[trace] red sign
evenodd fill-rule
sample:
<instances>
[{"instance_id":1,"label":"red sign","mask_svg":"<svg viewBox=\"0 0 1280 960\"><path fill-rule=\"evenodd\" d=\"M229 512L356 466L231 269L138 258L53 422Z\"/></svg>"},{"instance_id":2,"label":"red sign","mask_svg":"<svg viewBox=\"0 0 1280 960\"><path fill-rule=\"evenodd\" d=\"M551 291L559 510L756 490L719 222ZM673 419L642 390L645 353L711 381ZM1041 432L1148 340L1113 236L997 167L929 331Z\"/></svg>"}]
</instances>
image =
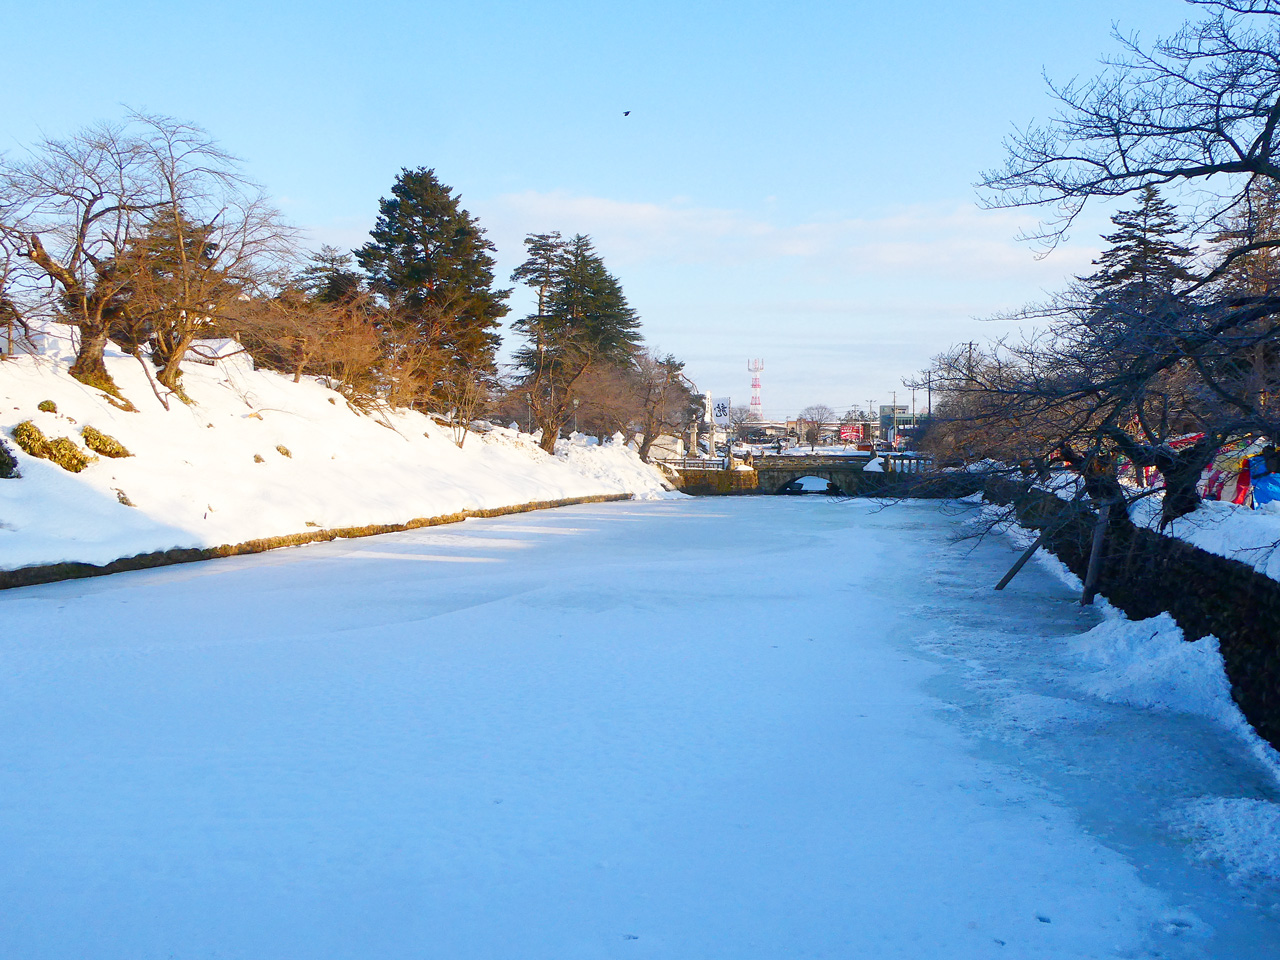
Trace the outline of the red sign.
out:
<instances>
[{"instance_id":1,"label":"red sign","mask_svg":"<svg viewBox=\"0 0 1280 960\"><path fill-rule=\"evenodd\" d=\"M863 428L861 424L857 424L845 423L840 425L840 439L844 442L850 442L862 439L862 432Z\"/></svg>"}]
</instances>

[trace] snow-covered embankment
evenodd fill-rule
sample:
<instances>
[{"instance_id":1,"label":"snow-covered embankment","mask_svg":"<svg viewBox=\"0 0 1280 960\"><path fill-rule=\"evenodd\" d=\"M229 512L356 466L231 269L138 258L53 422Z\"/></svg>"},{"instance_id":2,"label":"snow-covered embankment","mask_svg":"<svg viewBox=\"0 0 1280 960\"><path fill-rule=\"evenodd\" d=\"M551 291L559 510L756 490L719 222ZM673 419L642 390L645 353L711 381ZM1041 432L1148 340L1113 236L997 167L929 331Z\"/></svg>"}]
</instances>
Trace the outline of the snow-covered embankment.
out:
<instances>
[{"instance_id":1,"label":"snow-covered embankment","mask_svg":"<svg viewBox=\"0 0 1280 960\"><path fill-rule=\"evenodd\" d=\"M502 428L468 436L460 449L451 429L418 412L381 409L366 414L348 405L343 396L308 378L297 384L276 373L252 370L245 359L184 366L184 385L192 404L171 398L166 411L137 360L111 350L107 363L114 380L136 410L123 410L102 392L70 378L68 356L19 356L0 363L0 428L19 461L21 479L0 481L0 569L66 562L105 564L122 557L174 548L201 548L333 528L402 523L415 519L536 502L616 494L648 498L668 496L660 474L623 446L588 447L564 444L555 457L542 452L528 435ZM50 440L64 436L83 447L82 431L88 425L120 442L132 455L126 458L100 457L78 474L21 452L10 436L14 426L30 419Z\"/></svg>"}]
</instances>

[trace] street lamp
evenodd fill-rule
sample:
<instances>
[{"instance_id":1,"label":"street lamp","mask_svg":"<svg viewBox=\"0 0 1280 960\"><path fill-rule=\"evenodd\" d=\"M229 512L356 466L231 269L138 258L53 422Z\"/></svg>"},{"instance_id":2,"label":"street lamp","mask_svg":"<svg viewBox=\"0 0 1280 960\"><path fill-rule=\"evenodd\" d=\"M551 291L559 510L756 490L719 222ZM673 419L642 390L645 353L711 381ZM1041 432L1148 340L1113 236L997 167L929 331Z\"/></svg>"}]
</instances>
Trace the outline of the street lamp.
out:
<instances>
[{"instance_id":1,"label":"street lamp","mask_svg":"<svg viewBox=\"0 0 1280 960\"><path fill-rule=\"evenodd\" d=\"M574 418L574 434L578 433L578 408L580 404L580 399L576 397L573 398Z\"/></svg>"}]
</instances>

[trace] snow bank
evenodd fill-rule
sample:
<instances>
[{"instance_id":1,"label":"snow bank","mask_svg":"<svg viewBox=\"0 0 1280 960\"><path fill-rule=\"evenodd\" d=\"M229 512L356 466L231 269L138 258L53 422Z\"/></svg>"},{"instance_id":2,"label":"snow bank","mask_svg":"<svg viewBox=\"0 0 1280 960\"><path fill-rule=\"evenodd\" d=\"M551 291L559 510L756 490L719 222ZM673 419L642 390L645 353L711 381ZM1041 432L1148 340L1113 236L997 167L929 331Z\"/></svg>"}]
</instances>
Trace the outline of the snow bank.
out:
<instances>
[{"instance_id":1,"label":"snow bank","mask_svg":"<svg viewBox=\"0 0 1280 960\"><path fill-rule=\"evenodd\" d=\"M1096 627L1067 641L1066 658L1076 676L1072 682L1083 693L1099 700L1167 713L1183 713L1207 718L1242 740L1269 773L1272 783L1264 792L1270 795L1280 780L1280 755L1254 731L1234 702L1218 639L1211 635L1189 643L1170 613L1135 622L1100 596L1093 602L1104 618ZM1223 863L1235 881L1280 881L1280 805L1268 799L1210 796L1180 802L1167 818L1172 827L1189 840L1200 858ZM1033 542L1037 533L1008 520L1005 509L984 502L969 523L976 529L988 528L1007 537L1019 549ZM1082 587L1079 580L1049 551L1043 548L1036 553L1037 562L1075 589Z\"/></svg>"},{"instance_id":2,"label":"snow bank","mask_svg":"<svg viewBox=\"0 0 1280 960\"><path fill-rule=\"evenodd\" d=\"M1131 621L1115 608L1109 608L1107 619L1092 630L1071 642L1071 649L1086 664L1096 669L1084 685L1085 691L1104 700L1156 709L1191 713L1213 719L1235 729L1245 723L1230 695L1230 685L1225 673L1217 639L1211 635L1190 643L1168 612L1142 621Z\"/></svg>"},{"instance_id":3,"label":"snow bank","mask_svg":"<svg viewBox=\"0 0 1280 960\"><path fill-rule=\"evenodd\" d=\"M1193 714L1215 721L1247 742L1252 751L1280 782L1280 754L1258 736L1234 702L1218 639L1211 635L1187 642L1181 628L1168 612L1144 620L1134 621L1100 597L1095 602L1106 618L1098 626L1069 642L1069 650L1079 662L1092 671L1080 685L1085 692L1107 701L1158 710Z\"/></svg>"},{"instance_id":4,"label":"snow bank","mask_svg":"<svg viewBox=\"0 0 1280 960\"><path fill-rule=\"evenodd\" d=\"M204 547L336 527L402 523L411 519L539 501L612 494L659 498L673 495L657 471L619 443L601 447L562 443L553 457L541 451L529 436L504 427L468 436L462 449L454 443L451 429L413 411L357 411L339 394L308 378L299 383L276 373L252 370L245 360L184 366L184 385L192 404L171 399L166 411L138 361L112 349L106 359L111 375L137 411L122 410L101 392L69 377L67 356L20 356L0 363L0 429L18 458L22 479L0 481L0 569L72 560L100 564L125 556L178 547ZM78 475L21 452L9 437L15 424L29 419L51 439L65 436L82 445L81 431L89 425L119 441L134 455L123 459L100 458ZM52 401L56 412L38 410L42 401Z\"/></svg>"},{"instance_id":5,"label":"snow bank","mask_svg":"<svg viewBox=\"0 0 1280 960\"><path fill-rule=\"evenodd\" d=\"M1254 732L1233 701L1217 639L1211 635L1190 643L1167 612L1143 621L1132 621L1108 604L1103 606L1107 619L1092 630L1070 642L1070 649L1079 662L1093 669L1078 685L1086 692L1102 700L1169 712L1189 713L1211 719L1243 739L1276 780L1280 780L1280 756ZM1204 797L1181 803L1168 819L1173 828L1190 840L1200 858L1224 863L1235 881L1280 880L1280 805L1262 798Z\"/></svg>"},{"instance_id":6,"label":"snow bank","mask_svg":"<svg viewBox=\"0 0 1280 960\"><path fill-rule=\"evenodd\" d=\"M1280 880L1280 805L1263 799L1207 797L1185 803L1169 819L1171 826L1194 843L1199 858L1221 863L1226 866L1232 879L1237 881Z\"/></svg>"}]
</instances>

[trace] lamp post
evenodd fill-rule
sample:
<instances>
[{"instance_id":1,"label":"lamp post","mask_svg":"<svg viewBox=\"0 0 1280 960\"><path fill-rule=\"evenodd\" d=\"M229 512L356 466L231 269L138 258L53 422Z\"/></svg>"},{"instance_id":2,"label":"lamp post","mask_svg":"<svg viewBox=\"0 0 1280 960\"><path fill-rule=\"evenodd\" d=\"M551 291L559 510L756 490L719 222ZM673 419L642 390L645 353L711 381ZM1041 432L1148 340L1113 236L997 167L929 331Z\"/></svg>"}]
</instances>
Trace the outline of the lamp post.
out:
<instances>
[{"instance_id":1,"label":"lamp post","mask_svg":"<svg viewBox=\"0 0 1280 960\"><path fill-rule=\"evenodd\" d=\"M578 434L578 408L580 404L580 399L576 397L573 398L574 420L574 433Z\"/></svg>"}]
</instances>

